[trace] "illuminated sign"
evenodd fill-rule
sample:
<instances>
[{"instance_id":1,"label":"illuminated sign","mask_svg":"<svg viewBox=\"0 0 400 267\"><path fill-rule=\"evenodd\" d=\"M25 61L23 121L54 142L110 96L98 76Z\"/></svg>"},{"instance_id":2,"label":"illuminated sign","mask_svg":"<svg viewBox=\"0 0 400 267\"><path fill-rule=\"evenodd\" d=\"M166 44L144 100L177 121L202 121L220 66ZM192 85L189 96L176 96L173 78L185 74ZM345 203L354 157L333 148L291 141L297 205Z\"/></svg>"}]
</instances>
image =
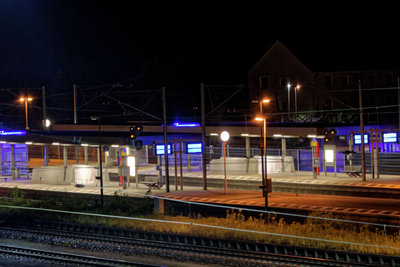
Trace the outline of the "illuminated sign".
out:
<instances>
[{"instance_id":1,"label":"illuminated sign","mask_svg":"<svg viewBox=\"0 0 400 267\"><path fill-rule=\"evenodd\" d=\"M17 135L26 135L26 131L12 131L0 130L0 135L2 136Z\"/></svg>"},{"instance_id":2,"label":"illuminated sign","mask_svg":"<svg viewBox=\"0 0 400 267\"><path fill-rule=\"evenodd\" d=\"M200 124L198 123L182 123L176 122L172 125L175 127L200 127Z\"/></svg>"},{"instance_id":3,"label":"illuminated sign","mask_svg":"<svg viewBox=\"0 0 400 267\"><path fill-rule=\"evenodd\" d=\"M328 163L334 163L334 152L336 151L332 150L325 150L325 162Z\"/></svg>"},{"instance_id":4,"label":"illuminated sign","mask_svg":"<svg viewBox=\"0 0 400 267\"><path fill-rule=\"evenodd\" d=\"M164 155L165 153L164 148L164 144L159 144L161 145L156 145L156 147L155 154L158 155ZM167 146L168 154L172 154L171 146L169 143Z\"/></svg>"},{"instance_id":5,"label":"illuminated sign","mask_svg":"<svg viewBox=\"0 0 400 267\"><path fill-rule=\"evenodd\" d=\"M186 150L188 154L197 153L202 153L202 143L187 143L186 146Z\"/></svg>"},{"instance_id":6,"label":"illuminated sign","mask_svg":"<svg viewBox=\"0 0 400 267\"><path fill-rule=\"evenodd\" d=\"M355 134L354 137L354 144L356 145L360 145L361 143L361 134ZM369 144L369 136L368 134L364 134L364 144Z\"/></svg>"},{"instance_id":7,"label":"illuminated sign","mask_svg":"<svg viewBox=\"0 0 400 267\"><path fill-rule=\"evenodd\" d=\"M131 176L135 176L136 174L136 157L134 156L127 156L127 166L129 166L129 171L130 169L129 174Z\"/></svg>"},{"instance_id":8,"label":"illuminated sign","mask_svg":"<svg viewBox=\"0 0 400 267\"><path fill-rule=\"evenodd\" d=\"M383 142L386 143L397 143L397 133L395 132L389 132L387 133L383 133Z\"/></svg>"}]
</instances>

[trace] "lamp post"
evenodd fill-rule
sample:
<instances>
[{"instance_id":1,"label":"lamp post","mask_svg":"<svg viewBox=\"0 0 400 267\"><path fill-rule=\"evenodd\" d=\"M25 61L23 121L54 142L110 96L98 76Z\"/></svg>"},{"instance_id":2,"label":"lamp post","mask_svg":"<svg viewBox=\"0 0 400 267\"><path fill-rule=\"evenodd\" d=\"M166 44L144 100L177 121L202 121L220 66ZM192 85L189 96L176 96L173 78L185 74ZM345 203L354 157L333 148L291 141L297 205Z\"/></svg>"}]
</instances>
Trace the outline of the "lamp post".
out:
<instances>
[{"instance_id":1,"label":"lamp post","mask_svg":"<svg viewBox=\"0 0 400 267\"><path fill-rule=\"evenodd\" d=\"M25 104L25 110L26 124L26 128L24 129L29 130L28 121L28 102L31 102L33 99L30 97L22 97L18 100L21 102L24 102Z\"/></svg>"},{"instance_id":2,"label":"lamp post","mask_svg":"<svg viewBox=\"0 0 400 267\"><path fill-rule=\"evenodd\" d=\"M224 192L227 193L227 183L226 166L226 151L225 146L226 148L226 143L229 139L230 136L229 133L230 132L224 131L220 134L220 137L223 142L223 146L224 162Z\"/></svg>"},{"instance_id":3,"label":"lamp post","mask_svg":"<svg viewBox=\"0 0 400 267\"><path fill-rule=\"evenodd\" d=\"M262 121L263 123L263 144L264 160L262 160L262 166L264 170L264 172L262 175L262 185L261 187L263 191L263 194L265 198L265 210L267 210L268 206L268 191L267 172L267 163L266 144L266 121L265 117L258 117L254 119L257 121Z\"/></svg>"},{"instance_id":4,"label":"lamp post","mask_svg":"<svg viewBox=\"0 0 400 267\"><path fill-rule=\"evenodd\" d=\"M298 112L297 103L297 92L300 88L300 86L298 83L297 86L295 88L295 112L297 117L297 110Z\"/></svg>"},{"instance_id":5,"label":"lamp post","mask_svg":"<svg viewBox=\"0 0 400 267\"><path fill-rule=\"evenodd\" d=\"M288 90L288 112L290 112L290 92L291 84L289 83L287 84Z\"/></svg>"},{"instance_id":6,"label":"lamp post","mask_svg":"<svg viewBox=\"0 0 400 267\"><path fill-rule=\"evenodd\" d=\"M90 116L91 120L95 121L96 119L98 122L98 141L99 145L98 149L99 153L99 161L100 187L101 206L103 209L104 205L104 201L103 186L103 179L102 166L101 147L102 147L101 140L101 124L100 119L102 119L98 116Z\"/></svg>"}]
</instances>

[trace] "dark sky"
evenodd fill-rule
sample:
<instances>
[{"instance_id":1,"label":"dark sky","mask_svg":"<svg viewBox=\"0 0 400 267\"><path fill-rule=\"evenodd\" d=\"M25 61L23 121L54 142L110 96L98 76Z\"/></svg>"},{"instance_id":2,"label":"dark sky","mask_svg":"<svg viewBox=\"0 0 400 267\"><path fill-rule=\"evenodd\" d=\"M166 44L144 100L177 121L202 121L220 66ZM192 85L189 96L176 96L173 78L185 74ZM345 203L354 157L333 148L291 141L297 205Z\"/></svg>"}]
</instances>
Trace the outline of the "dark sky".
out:
<instances>
[{"instance_id":1,"label":"dark sky","mask_svg":"<svg viewBox=\"0 0 400 267\"><path fill-rule=\"evenodd\" d=\"M386 68L398 68L399 57L398 46L398 24L394 6L365 5L353 6L347 3L330 2L324 5L283 3L279 5L260 5L265 1L248 1L235 5L230 2L211 3L199 2L159 6L155 3L146 7L138 6L136 1L100 1L0 0L0 88L26 88L46 85L50 98L49 105L56 105L51 95L71 91L73 83L84 86L122 84L144 90L157 89L164 85L173 89L169 91L170 103L175 103L175 99L190 91L198 91L199 83L228 85L247 84L247 72L270 47L278 39L313 71ZM188 98L189 106L195 106L196 95ZM70 106L69 100L63 102Z\"/></svg>"}]
</instances>

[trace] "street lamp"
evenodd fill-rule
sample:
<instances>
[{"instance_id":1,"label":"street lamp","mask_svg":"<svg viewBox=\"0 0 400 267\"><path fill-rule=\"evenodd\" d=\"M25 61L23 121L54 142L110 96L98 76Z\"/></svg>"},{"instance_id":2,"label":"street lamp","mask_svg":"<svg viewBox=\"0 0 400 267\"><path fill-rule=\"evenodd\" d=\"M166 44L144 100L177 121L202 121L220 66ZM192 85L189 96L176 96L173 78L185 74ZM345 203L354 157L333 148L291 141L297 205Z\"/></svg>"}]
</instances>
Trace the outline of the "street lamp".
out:
<instances>
[{"instance_id":1,"label":"street lamp","mask_svg":"<svg viewBox=\"0 0 400 267\"><path fill-rule=\"evenodd\" d=\"M295 88L295 112L297 116L297 110L298 112L297 105L297 92L300 88L300 86L298 83L297 86Z\"/></svg>"},{"instance_id":2,"label":"street lamp","mask_svg":"<svg viewBox=\"0 0 400 267\"><path fill-rule=\"evenodd\" d=\"M287 84L288 90L288 112L290 112L290 90L291 84L289 83Z\"/></svg>"},{"instance_id":3,"label":"street lamp","mask_svg":"<svg viewBox=\"0 0 400 267\"><path fill-rule=\"evenodd\" d=\"M265 210L269 209L268 208L268 194L267 171L267 163L266 144L266 121L265 117L256 117L255 120L258 121L262 121L263 123L263 149L264 159L262 159L262 168L264 171L264 173L262 173L262 185L261 187L263 191L263 194L265 198Z\"/></svg>"},{"instance_id":4,"label":"street lamp","mask_svg":"<svg viewBox=\"0 0 400 267\"><path fill-rule=\"evenodd\" d=\"M21 102L24 102L25 104L25 108L26 124L26 128L24 129L29 130L28 121L28 102L31 102L33 99L30 97L22 97L18 100Z\"/></svg>"},{"instance_id":5,"label":"street lamp","mask_svg":"<svg viewBox=\"0 0 400 267\"><path fill-rule=\"evenodd\" d=\"M91 116L90 119L94 121L97 120L98 122L98 141L99 145L98 149L99 153L99 162L100 180L100 186L101 202L101 206L103 209L104 205L104 201L103 186L103 179L102 166L101 147L102 147L101 140L101 124L100 119L102 119L98 116Z\"/></svg>"},{"instance_id":6,"label":"street lamp","mask_svg":"<svg viewBox=\"0 0 400 267\"><path fill-rule=\"evenodd\" d=\"M229 139L230 136L229 133L230 132L224 131L220 134L220 137L223 142L223 146L224 162L224 192L227 193L227 183L226 166L226 151L225 146L226 148L226 143Z\"/></svg>"}]
</instances>

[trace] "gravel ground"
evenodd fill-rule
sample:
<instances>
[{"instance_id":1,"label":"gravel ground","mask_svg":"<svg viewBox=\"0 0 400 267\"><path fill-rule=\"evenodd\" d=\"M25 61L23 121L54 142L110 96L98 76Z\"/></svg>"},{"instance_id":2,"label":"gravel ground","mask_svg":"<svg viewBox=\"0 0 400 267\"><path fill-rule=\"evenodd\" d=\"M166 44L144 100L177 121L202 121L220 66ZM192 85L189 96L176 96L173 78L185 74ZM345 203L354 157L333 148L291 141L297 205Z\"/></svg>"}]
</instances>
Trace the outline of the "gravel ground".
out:
<instances>
[{"instance_id":1,"label":"gravel ground","mask_svg":"<svg viewBox=\"0 0 400 267\"><path fill-rule=\"evenodd\" d=\"M75 248L54 246L49 244L41 243L30 242L25 240L13 239L0 239L0 244L13 246L17 246L42 250L54 251L75 254L78 252L82 255L86 255L98 257L130 261L163 266L170 266L193 267L204 267L206 266L215 267L219 265L209 265L192 263L180 262L169 260L164 258L147 256L123 255L118 253L99 251L79 250ZM29 260L0 257L0 267L4 267L17 266L23 267L27 266L32 267L42 267L54 266L54 264L48 264L41 262L36 263Z\"/></svg>"},{"instance_id":2,"label":"gravel ground","mask_svg":"<svg viewBox=\"0 0 400 267\"><path fill-rule=\"evenodd\" d=\"M194 253L186 252L182 252L178 250L155 249L137 246L119 245L76 238L72 239L67 239L62 237L46 236L37 234L23 233L11 230L0 230L0 244L38 249L43 250L85 255L96 257L122 260L161 266L199 267L210 266L210 267L223 266L253 267L264 266L297 266L292 264L278 264L275 262L262 262L255 260L242 260L216 256L212 257ZM0 257L0 266L54 266L54 264L47 265L43 262L36 262L29 260Z\"/></svg>"}]
</instances>

